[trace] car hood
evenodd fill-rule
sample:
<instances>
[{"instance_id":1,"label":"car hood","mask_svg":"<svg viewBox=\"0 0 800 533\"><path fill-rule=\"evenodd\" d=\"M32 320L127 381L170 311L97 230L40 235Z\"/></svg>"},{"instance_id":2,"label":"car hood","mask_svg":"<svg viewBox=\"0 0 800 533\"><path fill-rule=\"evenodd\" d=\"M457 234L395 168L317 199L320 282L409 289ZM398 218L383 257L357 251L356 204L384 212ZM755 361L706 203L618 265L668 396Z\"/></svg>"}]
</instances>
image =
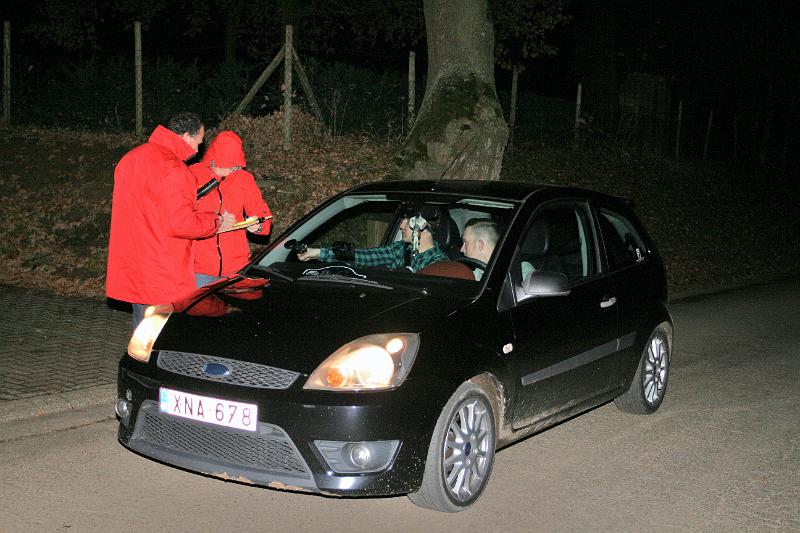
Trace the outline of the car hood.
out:
<instances>
[{"instance_id":1,"label":"car hood","mask_svg":"<svg viewBox=\"0 0 800 533\"><path fill-rule=\"evenodd\" d=\"M185 313L174 313L159 336L154 348L195 353L255 362L308 374L339 347L362 336L378 333L407 332L420 333L439 323L458 309L468 304L472 299L435 297L422 291L399 288L385 289L340 283L296 281L290 282L277 279L263 289L263 295L255 299L240 299L224 293L218 288L207 290L205 298L218 298L236 307L238 311L219 317L191 316Z\"/></svg>"}]
</instances>

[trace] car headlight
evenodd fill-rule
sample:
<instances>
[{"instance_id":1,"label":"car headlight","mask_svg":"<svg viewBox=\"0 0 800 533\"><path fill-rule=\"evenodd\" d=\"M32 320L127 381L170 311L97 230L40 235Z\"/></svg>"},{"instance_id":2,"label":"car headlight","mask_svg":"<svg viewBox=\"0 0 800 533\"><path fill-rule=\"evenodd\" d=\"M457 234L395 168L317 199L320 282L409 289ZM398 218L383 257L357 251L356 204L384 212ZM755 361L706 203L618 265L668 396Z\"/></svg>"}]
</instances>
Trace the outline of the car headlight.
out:
<instances>
[{"instance_id":1,"label":"car headlight","mask_svg":"<svg viewBox=\"0 0 800 533\"><path fill-rule=\"evenodd\" d=\"M143 362L148 362L152 349L154 343L168 319L174 311L174 307L170 304L160 304L147 307L144 313L144 317L135 330L128 345L127 352L133 358Z\"/></svg>"},{"instance_id":2,"label":"car headlight","mask_svg":"<svg viewBox=\"0 0 800 533\"><path fill-rule=\"evenodd\" d=\"M394 333L369 335L348 343L337 350L315 369L304 385L304 389L339 391L371 391L391 389L401 385L406 378L416 357L419 344L419 336L413 333Z\"/></svg>"}]
</instances>

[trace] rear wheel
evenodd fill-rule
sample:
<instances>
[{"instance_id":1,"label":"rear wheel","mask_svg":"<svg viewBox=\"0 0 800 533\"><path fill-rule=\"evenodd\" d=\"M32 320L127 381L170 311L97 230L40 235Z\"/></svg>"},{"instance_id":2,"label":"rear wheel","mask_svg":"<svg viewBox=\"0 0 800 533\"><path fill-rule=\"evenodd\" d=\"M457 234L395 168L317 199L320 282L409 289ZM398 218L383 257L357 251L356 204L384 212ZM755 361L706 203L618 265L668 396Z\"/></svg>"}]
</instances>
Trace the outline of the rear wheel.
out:
<instances>
[{"instance_id":1,"label":"rear wheel","mask_svg":"<svg viewBox=\"0 0 800 533\"><path fill-rule=\"evenodd\" d=\"M652 333L646 345L634 378L627 392L615 399L616 406L622 411L637 414L651 414L658 409L664 398L667 385L671 355L672 331L671 326L665 322L656 327Z\"/></svg>"},{"instance_id":2,"label":"rear wheel","mask_svg":"<svg viewBox=\"0 0 800 533\"><path fill-rule=\"evenodd\" d=\"M460 386L445 406L437 421L429 448L423 480L419 491L408 495L412 502L422 507L445 512L456 512L466 509L479 498L486 486L492 470L495 453L495 419L489 398L481 387L471 382L466 382Z\"/></svg>"}]
</instances>

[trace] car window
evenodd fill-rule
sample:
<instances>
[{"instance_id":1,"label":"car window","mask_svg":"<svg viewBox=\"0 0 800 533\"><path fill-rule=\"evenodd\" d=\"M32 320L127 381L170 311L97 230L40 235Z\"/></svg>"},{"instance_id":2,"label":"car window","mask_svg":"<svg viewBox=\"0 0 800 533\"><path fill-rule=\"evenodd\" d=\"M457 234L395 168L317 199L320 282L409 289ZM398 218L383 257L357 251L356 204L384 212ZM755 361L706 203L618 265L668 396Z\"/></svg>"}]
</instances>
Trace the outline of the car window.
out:
<instances>
[{"instance_id":1,"label":"car window","mask_svg":"<svg viewBox=\"0 0 800 533\"><path fill-rule=\"evenodd\" d=\"M377 246L383 243L391 224L395 221L400 202L367 202L340 212L331 218L307 237L305 242L311 246L317 247L339 241L351 242L356 248L365 248Z\"/></svg>"},{"instance_id":2,"label":"car window","mask_svg":"<svg viewBox=\"0 0 800 533\"><path fill-rule=\"evenodd\" d=\"M585 206L578 204L561 204L546 208L537 213L520 242L518 258L519 264L518 281L522 281L533 272L539 270L562 273L572 282L594 275L597 271L595 246L590 223Z\"/></svg>"},{"instance_id":3,"label":"car window","mask_svg":"<svg viewBox=\"0 0 800 533\"><path fill-rule=\"evenodd\" d=\"M422 195L403 195L368 194L364 195L346 195L333 199L308 215L297 224L279 237L256 262L257 266L286 274L292 279L309 268L318 268L328 263L346 263L358 269L358 275L365 275L380 282L391 284L395 281L407 284L414 281L405 279L413 272L398 266L397 247L392 244L403 240L402 221L409 207L428 206L434 208L437 214L434 226L434 240L445 257L438 256L434 261L419 268L413 275L422 283L429 283L422 278L447 278L477 286L477 266L461 261L462 233L466 222L473 218L486 218L497 222L499 231L504 232L514 216L518 204L488 199L440 196L433 200L426 200ZM326 248L326 258L301 261L297 254L304 248ZM334 248L357 250L359 259L338 260L330 254ZM412 259L409 242L400 262L411 263Z\"/></svg>"},{"instance_id":4,"label":"car window","mask_svg":"<svg viewBox=\"0 0 800 533\"><path fill-rule=\"evenodd\" d=\"M611 270L617 270L644 260L648 253L642 238L627 218L616 212L601 207L599 211L599 224L605 245L609 265Z\"/></svg>"}]
</instances>

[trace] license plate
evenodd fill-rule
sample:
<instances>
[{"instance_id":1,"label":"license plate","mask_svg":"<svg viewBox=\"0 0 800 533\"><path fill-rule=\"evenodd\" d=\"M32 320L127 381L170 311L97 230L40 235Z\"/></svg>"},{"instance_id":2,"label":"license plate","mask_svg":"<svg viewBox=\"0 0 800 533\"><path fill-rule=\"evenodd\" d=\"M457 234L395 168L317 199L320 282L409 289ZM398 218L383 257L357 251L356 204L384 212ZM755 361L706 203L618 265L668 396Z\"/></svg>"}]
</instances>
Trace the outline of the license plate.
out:
<instances>
[{"instance_id":1,"label":"license plate","mask_svg":"<svg viewBox=\"0 0 800 533\"><path fill-rule=\"evenodd\" d=\"M250 431L256 431L258 416L258 405L198 395L161 387L158 392L160 397L159 406L160 412L171 415L222 426Z\"/></svg>"}]
</instances>

